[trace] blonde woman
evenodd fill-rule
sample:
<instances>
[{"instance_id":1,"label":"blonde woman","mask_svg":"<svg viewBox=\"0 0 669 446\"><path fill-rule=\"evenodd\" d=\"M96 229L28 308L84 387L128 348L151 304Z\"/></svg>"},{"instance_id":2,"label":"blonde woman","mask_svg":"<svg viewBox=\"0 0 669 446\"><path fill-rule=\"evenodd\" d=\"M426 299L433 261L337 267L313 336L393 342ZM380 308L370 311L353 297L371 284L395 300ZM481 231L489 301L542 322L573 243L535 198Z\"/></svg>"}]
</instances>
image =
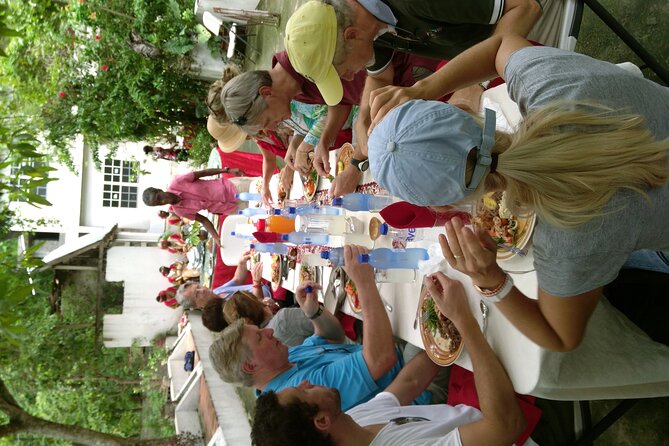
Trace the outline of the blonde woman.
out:
<instances>
[{"instance_id":1,"label":"blonde woman","mask_svg":"<svg viewBox=\"0 0 669 446\"><path fill-rule=\"evenodd\" d=\"M495 303L508 319L528 337L546 349L569 352L580 344L588 321L606 285L614 280L631 252L642 249L663 250L669 249L669 161L669 90L608 63L553 48L531 46L525 39L509 36L493 36L497 50L488 62L482 62L479 71L466 73L476 81L497 74L505 78L510 97L517 103L525 119L513 135L496 134L494 113L488 110L483 125L462 111L445 104L426 101L408 101L388 113L373 131L369 142L370 167L379 184L392 193L421 206L441 206L479 198L484 192L504 190L512 212L536 211L538 221L533 237L535 267L538 278L538 300L530 299L513 286L511 278L496 264L496 245L483 231L475 233L456 219L446 225L446 235L440 239L444 256L452 267L469 275L484 299ZM458 73L442 72L445 91L467 84Z\"/></svg>"}]
</instances>

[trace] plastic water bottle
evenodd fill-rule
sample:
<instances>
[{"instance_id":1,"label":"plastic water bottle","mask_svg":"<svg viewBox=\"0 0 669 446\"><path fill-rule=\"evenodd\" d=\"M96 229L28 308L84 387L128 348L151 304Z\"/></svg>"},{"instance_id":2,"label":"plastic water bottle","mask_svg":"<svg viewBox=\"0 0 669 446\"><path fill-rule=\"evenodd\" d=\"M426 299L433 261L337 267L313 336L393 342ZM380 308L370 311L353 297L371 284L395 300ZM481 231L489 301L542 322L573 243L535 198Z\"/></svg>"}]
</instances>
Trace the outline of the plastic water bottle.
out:
<instances>
[{"instance_id":1,"label":"plastic water bottle","mask_svg":"<svg viewBox=\"0 0 669 446\"><path fill-rule=\"evenodd\" d=\"M353 193L342 196L333 199L332 206L341 207L351 211L366 211L377 212L398 200L395 197L387 195L376 195L356 193Z\"/></svg>"},{"instance_id":2,"label":"plastic water bottle","mask_svg":"<svg viewBox=\"0 0 669 446\"><path fill-rule=\"evenodd\" d=\"M329 242L329 234L324 234L301 232L293 232L291 233L282 235L281 239L285 242L288 242L299 245L327 245Z\"/></svg>"},{"instance_id":3,"label":"plastic water bottle","mask_svg":"<svg viewBox=\"0 0 669 446\"><path fill-rule=\"evenodd\" d=\"M344 248L335 248L329 251L322 251L320 254L321 258L328 260L332 263L333 266L343 266L345 262L344 255Z\"/></svg>"},{"instance_id":4,"label":"plastic water bottle","mask_svg":"<svg viewBox=\"0 0 669 446\"><path fill-rule=\"evenodd\" d=\"M262 202L262 197L260 193L242 192L240 193L235 194L235 198L236 198L243 201L253 201Z\"/></svg>"},{"instance_id":5,"label":"plastic water bottle","mask_svg":"<svg viewBox=\"0 0 669 446\"><path fill-rule=\"evenodd\" d=\"M424 239L424 230L421 228L410 228L400 229L391 227L386 223L382 223L380 226L379 231L381 235L386 235L392 237L392 245L394 249L402 249L406 248L408 242L412 242L419 241Z\"/></svg>"},{"instance_id":6,"label":"plastic water bottle","mask_svg":"<svg viewBox=\"0 0 669 446\"><path fill-rule=\"evenodd\" d=\"M306 204L294 207L287 208L297 215L310 215L314 214L319 215L341 215L343 211L339 208L330 206L320 206L316 204Z\"/></svg>"},{"instance_id":7,"label":"plastic water bottle","mask_svg":"<svg viewBox=\"0 0 669 446\"><path fill-rule=\"evenodd\" d=\"M239 211L238 212L239 215L243 215L248 217L257 216L266 216L270 215L269 209L263 208L250 207Z\"/></svg>"},{"instance_id":8,"label":"plastic water bottle","mask_svg":"<svg viewBox=\"0 0 669 446\"><path fill-rule=\"evenodd\" d=\"M256 252L266 253L287 255L290 249L288 245L281 243L258 243L254 244L251 244L250 247L252 249Z\"/></svg>"},{"instance_id":9,"label":"plastic water bottle","mask_svg":"<svg viewBox=\"0 0 669 446\"><path fill-rule=\"evenodd\" d=\"M380 248L372 250L367 254L360 254L357 260L361 263L367 263L379 269L389 269L393 268L402 269L417 269L419 260L428 260L429 256L427 250L422 248L411 248L404 250L392 250L388 248Z\"/></svg>"},{"instance_id":10,"label":"plastic water bottle","mask_svg":"<svg viewBox=\"0 0 669 446\"><path fill-rule=\"evenodd\" d=\"M230 234L231 236L244 239L247 239L251 240L255 238L253 235L246 234L242 233L237 233L236 231L232 231Z\"/></svg>"}]
</instances>

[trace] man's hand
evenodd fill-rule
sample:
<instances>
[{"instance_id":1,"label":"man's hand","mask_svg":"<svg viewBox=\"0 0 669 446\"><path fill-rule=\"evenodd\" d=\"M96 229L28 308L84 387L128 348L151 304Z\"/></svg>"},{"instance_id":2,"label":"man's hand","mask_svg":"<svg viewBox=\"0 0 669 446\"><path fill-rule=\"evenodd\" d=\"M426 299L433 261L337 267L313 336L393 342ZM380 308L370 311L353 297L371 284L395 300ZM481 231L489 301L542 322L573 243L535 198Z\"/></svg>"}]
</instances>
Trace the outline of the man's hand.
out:
<instances>
[{"instance_id":1,"label":"man's hand","mask_svg":"<svg viewBox=\"0 0 669 446\"><path fill-rule=\"evenodd\" d=\"M286 165L280 172L279 176L280 182L284 190L288 195L293 184L294 176L294 170L290 166Z\"/></svg>"},{"instance_id":2,"label":"man's hand","mask_svg":"<svg viewBox=\"0 0 669 446\"><path fill-rule=\"evenodd\" d=\"M322 138L315 147L314 152L313 164L317 171L319 175L326 177L330 175L329 151L327 147L324 146Z\"/></svg>"},{"instance_id":3,"label":"man's hand","mask_svg":"<svg viewBox=\"0 0 669 446\"><path fill-rule=\"evenodd\" d=\"M291 169L295 170L295 160L297 148L292 144L290 144L284 157L284 162L287 164L285 165L291 168Z\"/></svg>"},{"instance_id":4,"label":"man's hand","mask_svg":"<svg viewBox=\"0 0 669 446\"><path fill-rule=\"evenodd\" d=\"M296 170L304 175L308 174L312 170L313 146L305 143L301 143L298 147L296 152L295 163L295 170Z\"/></svg>"},{"instance_id":5,"label":"man's hand","mask_svg":"<svg viewBox=\"0 0 669 446\"><path fill-rule=\"evenodd\" d=\"M449 278L441 272L437 272L424 278L424 283L438 308L441 313L452 321L457 327L461 327L463 323L472 318L473 318L465 292L461 282Z\"/></svg>"},{"instance_id":6,"label":"man's hand","mask_svg":"<svg viewBox=\"0 0 669 446\"><path fill-rule=\"evenodd\" d=\"M317 296L317 290L322 288L317 283L309 281L301 283L297 288L295 294L295 298L298 304L304 313L308 318L314 315L318 311L319 303ZM307 292L306 288L311 286L311 291Z\"/></svg>"},{"instance_id":7,"label":"man's hand","mask_svg":"<svg viewBox=\"0 0 669 446\"><path fill-rule=\"evenodd\" d=\"M269 185L269 181L260 180L263 181L262 190L261 194L262 196L263 203L267 206L272 206L273 202L271 193Z\"/></svg>"},{"instance_id":8,"label":"man's hand","mask_svg":"<svg viewBox=\"0 0 669 446\"><path fill-rule=\"evenodd\" d=\"M344 245L344 254L345 262L344 269L346 273L356 285L358 289L366 285L371 285L375 287L375 281L374 270L372 266L368 264L362 264L358 262L358 256L361 254L365 254L369 251L365 247L356 245Z\"/></svg>"},{"instance_id":9,"label":"man's hand","mask_svg":"<svg viewBox=\"0 0 669 446\"><path fill-rule=\"evenodd\" d=\"M370 110L371 124L368 130L369 135L375 126L382 120L384 116L394 108L412 99L425 99L424 94L415 86L409 87L387 86L371 91L370 96Z\"/></svg>"},{"instance_id":10,"label":"man's hand","mask_svg":"<svg viewBox=\"0 0 669 446\"><path fill-rule=\"evenodd\" d=\"M362 173L358 168L350 164L345 167L344 171L340 172L333 181L329 191L330 198L332 198L355 192L356 189L361 179Z\"/></svg>"}]
</instances>

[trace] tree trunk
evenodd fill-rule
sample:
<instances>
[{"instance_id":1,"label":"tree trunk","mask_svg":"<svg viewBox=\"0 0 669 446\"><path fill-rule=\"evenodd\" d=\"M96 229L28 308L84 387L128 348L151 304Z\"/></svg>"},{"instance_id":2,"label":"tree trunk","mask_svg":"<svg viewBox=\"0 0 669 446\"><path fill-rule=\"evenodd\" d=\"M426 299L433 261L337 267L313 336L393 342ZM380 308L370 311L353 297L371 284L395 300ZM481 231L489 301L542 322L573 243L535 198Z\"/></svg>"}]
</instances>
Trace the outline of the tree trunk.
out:
<instances>
[{"instance_id":1,"label":"tree trunk","mask_svg":"<svg viewBox=\"0 0 669 446\"><path fill-rule=\"evenodd\" d=\"M56 423L33 416L24 411L18 404L7 388L2 379L0 379L0 411L4 412L9 418L9 423L0 426L0 438L20 433L46 437L64 440L79 444L94 446L173 446L190 444L194 439L172 437L157 439L151 439L145 440L133 438L127 438L95 431L77 426Z\"/></svg>"}]
</instances>

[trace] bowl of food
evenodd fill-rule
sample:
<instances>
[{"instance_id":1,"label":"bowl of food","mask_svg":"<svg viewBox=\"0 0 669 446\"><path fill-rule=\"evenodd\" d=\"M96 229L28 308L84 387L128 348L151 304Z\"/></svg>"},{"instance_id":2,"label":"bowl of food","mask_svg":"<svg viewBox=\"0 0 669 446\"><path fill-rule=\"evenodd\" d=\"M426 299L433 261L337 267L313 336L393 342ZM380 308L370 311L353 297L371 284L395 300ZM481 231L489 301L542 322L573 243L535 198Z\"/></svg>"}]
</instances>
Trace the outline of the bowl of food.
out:
<instances>
[{"instance_id":1,"label":"bowl of food","mask_svg":"<svg viewBox=\"0 0 669 446\"><path fill-rule=\"evenodd\" d=\"M423 285L419 301L419 309L420 331L424 346L426 352L432 361L441 366L446 366L455 362L461 353L463 346L461 335L453 323L440 312L432 297Z\"/></svg>"},{"instance_id":2,"label":"bowl of food","mask_svg":"<svg viewBox=\"0 0 669 446\"><path fill-rule=\"evenodd\" d=\"M475 227L484 229L498 245L497 259L505 260L524 252L524 248L530 240L537 216L532 212L524 215L513 215L506 204L506 196L504 192L499 191L485 194L477 204L473 223Z\"/></svg>"}]
</instances>

